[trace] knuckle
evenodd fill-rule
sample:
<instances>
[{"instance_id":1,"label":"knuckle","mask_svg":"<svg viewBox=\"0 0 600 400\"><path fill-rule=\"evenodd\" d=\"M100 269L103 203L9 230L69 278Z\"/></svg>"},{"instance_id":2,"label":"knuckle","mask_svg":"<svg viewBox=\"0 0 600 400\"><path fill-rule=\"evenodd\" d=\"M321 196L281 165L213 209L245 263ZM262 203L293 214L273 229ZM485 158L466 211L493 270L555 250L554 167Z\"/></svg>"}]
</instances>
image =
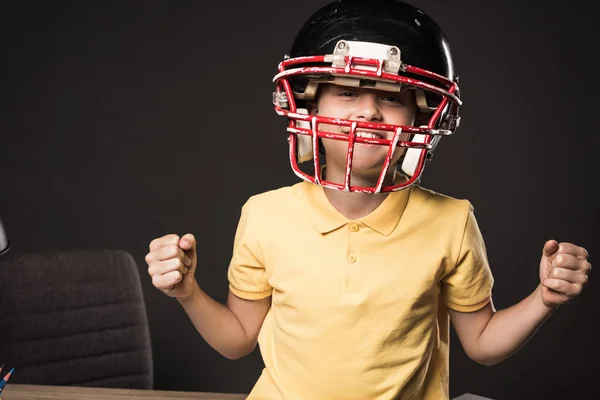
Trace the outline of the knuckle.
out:
<instances>
[{"instance_id":1,"label":"knuckle","mask_svg":"<svg viewBox=\"0 0 600 400\"><path fill-rule=\"evenodd\" d=\"M172 280L171 278L172 285L176 284L180 282L182 278L182 274L178 271L174 271L174 273L172 273Z\"/></svg>"},{"instance_id":2,"label":"knuckle","mask_svg":"<svg viewBox=\"0 0 600 400\"><path fill-rule=\"evenodd\" d=\"M145 259L146 263L149 264L153 261L153 255L150 251L150 253L146 254Z\"/></svg>"},{"instance_id":3,"label":"knuckle","mask_svg":"<svg viewBox=\"0 0 600 400\"><path fill-rule=\"evenodd\" d=\"M561 264L563 262L564 258L565 257L561 254L560 254L556 256L555 260L555 264Z\"/></svg>"},{"instance_id":4,"label":"knuckle","mask_svg":"<svg viewBox=\"0 0 600 400\"><path fill-rule=\"evenodd\" d=\"M572 296L576 296L582 291L583 285L580 283L574 283L570 285L569 286L569 294Z\"/></svg>"},{"instance_id":5,"label":"knuckle","mask_svg":"<svg viewBox=\"0 0 600 400\"><path fill-rule=\"evenodd\" d=\"M178 257L180 256L176 256L172 258L171 259L171 265L174 267L178 267L184 264L181 262L181 258Z\"/></svg>"},{"instance_id":6,"label":"knuckle","mask_svg":"<svg viewBox=\"0 0 600 400\"><path fill-rule=\"evenodd\" d=\"M561 291L562 287L562 282L559 280L555 280L554 282L553 280L553 285L552 285L555 290L560 291Z\"/></svg>"},{"instance_id":7,"label":"knuckle","mask_svg":"<svg viewBox=\"0 0 600 400\"><path fill-rule=\"evenodd\" d=\"M174 245L170 245L168 251L168 256L171 257L178 257L180 253L180 249L177 244L172 244Z\"/></svg>"},{"instance_id":8,"label":"knuckle","mask_svg":"<svg viewBox=\"0 0 600 400\"><path fill-rule=\"evenodd\" d=\"M153 276L152 279L152 283L155 287L160 289L161 287L161 281L158 276Z\"/></svg>"},{"instance_id":9,"label":"knuckle","mask_svg":"<svg viewBox=\"0 0 600 400\"><path fill-rule=\"evenodd\" d=\"M167 246L174 243L177 243L179 237L175 234L169 234L158 238L153 239L150 243L149 246L150 251L159 249L159 248Z\"/></svg>"},{"instance_id":10,"label":"knuckle","mask_svg":"<svg viewBox=\"0 0 600 400\"><path fill-rule=\"evenodd\" d=\"M174 258L173 260L172 258L172 267L178 269L182 267L183 265L182 260L178 258Z\"/></svg>"},{"instance_id":11,"label":"knuckle","mask_svg":"<svg viewBox=\"0 0 600 400\"><path fill-rule=\"evenodd\" d=\"M561 275L561 271L560 268L554 268L551 273L552 277L557 278Z\"/></svg>"},{"instance_id":12,"label":"knuckle","mask_svg":"<svg viewBox=\"0 0 600 400\"><path fill-rule=\"evenodd\" d=\"M157 260L165 261L171 258L171 253L170 246L166 246L164 247L163 247L159 250L157 250L157 254L156 256Z\"/></svg>"},{"instance_id":13,"label":"knuckle","mask_svg":"<svg viewBox=\"0 0 600 400\"><path fill-rule=\"evenodd\" d=\"M169 234L171 235L167 235L168 244L169 243L177 243L179 240L179 236L176 234Z\"/></svg>"}]
</instances>

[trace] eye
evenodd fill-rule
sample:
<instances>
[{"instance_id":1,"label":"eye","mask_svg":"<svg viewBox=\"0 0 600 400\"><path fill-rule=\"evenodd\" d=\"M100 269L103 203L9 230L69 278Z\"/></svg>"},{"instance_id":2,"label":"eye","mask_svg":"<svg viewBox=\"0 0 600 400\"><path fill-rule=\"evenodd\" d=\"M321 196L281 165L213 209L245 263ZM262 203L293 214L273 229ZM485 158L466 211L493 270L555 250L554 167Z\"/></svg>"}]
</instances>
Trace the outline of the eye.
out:
<instances>
[{"instance_id":1,"label":"eye","mask_svg":"<svg viewBox=\"0 0 600 400\"><path fill-rule=\"evenodd\" d=\"M386 96L382 99L386 102L396 104L400 104L400 105L404 104L404 102L400 97L394 96Z\"/></svg>"},{"instance_id":2,"label":"eye","mask_svg":"<svg viewBox=\"0 0 600 400\"><path fill-rule=\"evenodd\" d=\"M338 96L343 97L355 97L357 96L355 92L349 91L342 91L338 93Z\"/></svg>"}]
</instances>

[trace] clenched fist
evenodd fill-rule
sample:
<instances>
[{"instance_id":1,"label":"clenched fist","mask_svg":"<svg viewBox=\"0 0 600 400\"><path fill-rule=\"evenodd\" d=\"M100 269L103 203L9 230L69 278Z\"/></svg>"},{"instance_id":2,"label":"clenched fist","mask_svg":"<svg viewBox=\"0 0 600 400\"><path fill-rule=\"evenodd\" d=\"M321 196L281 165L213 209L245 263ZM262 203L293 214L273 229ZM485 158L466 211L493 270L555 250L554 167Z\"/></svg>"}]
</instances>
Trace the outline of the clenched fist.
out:
<instances>
[{"instance_id":1,"label":"clenched fist","mask_svg":"<svg viewBox=\"0 0 600 400\"><path fill-rule=\"evenodd\" d=\"M148 273L152 278L152 282L154 286L166 294L172 297L180 298L189 296L192 292L195 281L194 275L197 263L196 250L196 240L192 234L186 234L180 238L178 235L171 234L153 240L149 246L149 252L145 258L148 265Z\"/></svg>"},{"instance_id":2,"label":"clenched fist","mask_svg":"<svg viewBox=\"0 0 600 400\"><path fill-rule=\"evenodd\" d=\"M559 243L554 240L550 240L545 243L540 264L540 278L542 285L542 300L546 306L553 308L564 304L576 297L581 293L588 280L588 276L591 270L591 265L588 261L588 253L585 248L580 247L570 243Z\"/></svg>"}]
</instances>

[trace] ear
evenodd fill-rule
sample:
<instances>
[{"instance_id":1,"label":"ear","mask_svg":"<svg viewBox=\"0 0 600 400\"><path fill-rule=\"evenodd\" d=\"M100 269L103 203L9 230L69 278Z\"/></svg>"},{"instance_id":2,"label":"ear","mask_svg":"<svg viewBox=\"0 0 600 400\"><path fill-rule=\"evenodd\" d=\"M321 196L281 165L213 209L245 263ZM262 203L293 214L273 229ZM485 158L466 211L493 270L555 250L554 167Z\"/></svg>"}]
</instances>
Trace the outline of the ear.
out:
<instances>
[{"instance_id":1,"label":"ear","mask_svg":"<svg viewBox=\"0 0 600 400\"><path fill-rule=\"evenodd\" d=\"M316 101L314 100L309 100L311 101L306 101L306 107L309 114L314 116L315 115L318 113L318 106Z\"/></svg>"}]
</instances>

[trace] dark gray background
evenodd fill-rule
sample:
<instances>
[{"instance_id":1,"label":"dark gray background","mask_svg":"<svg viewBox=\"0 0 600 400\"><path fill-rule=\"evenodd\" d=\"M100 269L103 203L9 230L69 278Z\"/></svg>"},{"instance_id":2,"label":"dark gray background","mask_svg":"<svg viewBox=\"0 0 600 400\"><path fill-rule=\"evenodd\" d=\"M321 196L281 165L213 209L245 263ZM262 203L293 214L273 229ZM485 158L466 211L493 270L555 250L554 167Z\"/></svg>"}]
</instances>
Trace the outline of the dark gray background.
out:
<instances>
[{"instance_id":1,"label":"dark gray background","mask_svg":"<svg viewBox=\"0 0 600 400\"><path fill-rule=\"evenodd\" d=\"M139 265L152 333L157 389L235 392L249 392L262 367L258 351L239 361L225 360L201 339L176 301L152 288L144 260L149 241L164 234L193 232L199 240L199 282L209 294L223 301L227 291L226 271L241 205L252 194L297 182L287 162L285 123L271 108L272 77L302 22L326 1L314 0L295 2L270 0L251 3L239 1L18 2L2 4L2 70L0 146L0 213L14 247L5 257L24 253L76 248L118 248L130 251ZM599 196L592 191L600 176L594 147L597 143L597 22L588 3L580 0L557 4L546 1L463 1L417 0L413 3L431 15L445 31L452 46L464 101L462 126L454 137L443 139L424 175L423 185L437 191L473 201L495 277L494 300L497 308L506 308L528 295L538 284L538 263L543 244L548 238L573 242L589 249L591 263L600 250L597 241ZM468 360L454 334L451 350L451 395L471 392L497 399L582 398L584 393L597 392L599 348L595 319L599 293L593 274L581 297L556 312L518 354L497 366L485 367Z\"/></svg>"}]
</instances>

